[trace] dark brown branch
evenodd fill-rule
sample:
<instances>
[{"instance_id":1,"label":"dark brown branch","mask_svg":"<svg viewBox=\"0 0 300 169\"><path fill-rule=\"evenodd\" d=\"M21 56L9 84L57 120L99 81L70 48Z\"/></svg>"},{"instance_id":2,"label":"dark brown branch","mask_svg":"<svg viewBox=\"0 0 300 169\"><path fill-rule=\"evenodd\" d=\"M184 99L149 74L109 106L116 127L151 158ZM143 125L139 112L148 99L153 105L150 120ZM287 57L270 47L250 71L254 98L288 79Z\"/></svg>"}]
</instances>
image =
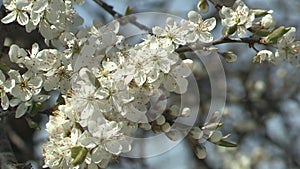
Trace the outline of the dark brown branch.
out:
<instances>
[{"instance_id":1,"label":"dark brown branch","mask_svg":"<svg viewBox=\"0 0 300 169\"><path fill-rule=\"evenodd\" d=\"M222 5L221 5L217 2L214 0L209 0L215 7L218 11L222 9Z\"/></svg>"},{"instance_id":2,"label":"dark brown branch","mask_svg":"<svg viewBox=\"0 0 300 169\"><path fill-rule=\"evenodd\" d=\"M100 0L94 0L94 2L95 2L105 10L116 19L118 19L123 17L125 16L119 13L113 9L113 6L109 5L106 3ZM131 23L137 27L143 30L145 30L149 32L152 32L152 30L146 26L138 22L137 22L135 18L131 16L131 17L128 18L130 23Z\"/></svg>"}]
</instances>

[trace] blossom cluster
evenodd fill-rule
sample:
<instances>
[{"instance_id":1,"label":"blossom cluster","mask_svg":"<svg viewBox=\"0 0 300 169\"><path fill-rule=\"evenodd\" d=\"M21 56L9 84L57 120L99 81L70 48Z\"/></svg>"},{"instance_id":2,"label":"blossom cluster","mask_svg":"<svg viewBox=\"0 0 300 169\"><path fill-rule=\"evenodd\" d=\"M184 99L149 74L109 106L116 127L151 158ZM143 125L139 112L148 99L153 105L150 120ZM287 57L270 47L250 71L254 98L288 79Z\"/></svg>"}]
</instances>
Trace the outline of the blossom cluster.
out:
<instances>
[{"instance_id":1,"label":"blossom cluster","mask_svg":"<svg viewBox=\"0 0 300 169\"><path fill-rule=\"evenodd\" d=\"M8 80L1 71L1 95L2 107L7 109L9 103L12 107L17 106L16 117L20 117L33 108L36 102L43 102L51 96L41 94L54 90L59 90L63 95L65 104L60 106L59 110L54 112L46 126L49 137L49 141L43 148L45 159L45 167L55 168L86 167L94 168L98 166L104 168L114 155L130 151L130 137L135 131L138 126L150 126L149 121L149 105L161 104L158 98L167 97L172 93L182 94L186 92L188 85L187 78L191 72L187 64L179 58L179 54L175 51L179 46L194 43L208 43L214 40L210 32L216 25L216 21L213 17L205 21L196 11L192 11L188 14L189 20L183 20L178 24L170 17L163 28L158 26L153 28L153 34L145 35L142 42L132 46L126 43L124 37L118 34L120 23L115 21L105 27L93 26L84 28L76 33L66 30L60 33L59 37L46 35L41 32L44 37L49 40L55 39L63 45L65 49L40 49L37 43L33 44L30 52L14 44L10 46L9 56L11 61L27 72L23 74L16 70L7 71ZM17 4L18 8L13 9L18 12L16 17L21 17L29 15L31 20L23 23L24 19L17 19L20 24L28 26L34 15L28 13L27 8L20 7L19 1L5 1L6 6ZM164 131L169 131L171 125L165 121L163 115L158 120ZM49 6L45 5L39 11L49 17L47 10ZM165 111L165 106L156 106L154 112L161 112ZM7 17L1 20L6 24L14 20ZM28 8L39 5L38 2L31 2ZM7 15L14 15L13 11ZM42 16L44 20L50 19ZM39 21L41 27L43 21Z\"/></svg>"},{"instance_id":2,"label":"blossom cluster","mask_svg":"<svg viewBox=\"0 0 300 169\"><path fill-rule=\"evenodd\" d=\"M30 32L38 28L41 34L45 39L45 41L53 40L55 44L61 33L66 32L74 31L75 28L83 23L83 20L77 13L72 6L74 2L79 5L83 4L85 0L38 0L34 1L20 0L3 0L3 5L10 13L0 20L1 22L7 24L15 21L16 20L20 25L25 26L27 32Z\"/></svg>"}]
</instances>

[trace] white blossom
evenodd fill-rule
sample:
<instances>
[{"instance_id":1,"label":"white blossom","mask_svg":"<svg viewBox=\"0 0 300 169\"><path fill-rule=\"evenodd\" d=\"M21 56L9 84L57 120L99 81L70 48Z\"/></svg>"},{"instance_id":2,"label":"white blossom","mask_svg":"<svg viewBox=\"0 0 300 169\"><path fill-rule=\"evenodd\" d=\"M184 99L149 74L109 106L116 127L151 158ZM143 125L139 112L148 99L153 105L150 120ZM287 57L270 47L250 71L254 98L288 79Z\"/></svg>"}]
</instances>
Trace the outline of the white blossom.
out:
<instances>
[{"instance_id":1,"label":"white blossom","mask_svg":"<svg viewBox=\"0 0 300 169\"><path fill-rule=\"evenodd\" d=\"M7 95L11 90L11 88L13 88L15 84L14 85L14 80L6 80L6 78L3 72L0 69L0 94L1 106L3 110L7 110L9 107L9 99Z\"/></svg>"},{"instance_id":2,"label":"white blossom","mask_svg":"<svg viewBox=\"0 0 300 169\"><path fill-rule=\"evenodd\" d=\"M255 17L254 15L244 3L242 0L236 0L232 8L230 8L225 6L224 5L220 11L220 15L222 19L222 26L224 26L224 36L229 30L229 35L233 34L235 31L234 32L230 32L230 29L233 29L237 31L238 36L245 36L246 32L246 29L250 28Z\"/></svg>"},{"instance_id":3,"label":"white blossom","mask_svg":"<svg viewBox=\"0 0 300 169\"><path fill-rule=\"evenodd\" d=\"M276 62L275 61L275 57L272 51L266 50L262 50L260 51L259 51L253 59L254 62L258 62L261 63L266 60L272 63Z\"/></svg>"},{"instance_id":4,"label":"white blossom","mask_svg":"<svg viewBox=\"0 0 300 169\"><path fill-rule=\"evenodd\" d=\"M213 35L209 32L214 29L216 25L216 20L214 17L204 20L203 20L201 15L194 11L190 11L188 14L189 22L190 20L189 24L191 24L192 28L192 30L197 39L201 42L208 43L212 41L213 39ZM192 36L193 34L192 34L188 36ZM182 24L185 23L184 21Z\"/></svg>"},{"instance_id":5,"label":"white blossom","mask_svg":"<svg viewBox=\"0 0 300 169\"><path fill-rule=\"evenodd\" d=\"M23 26L27 24L29 21L29 17L27 11L30 11L32 3L30 1L14 0L3 0L3 4L7 10L11 11L11 12L3 18L2 17L1 22L7 24L17 20L18 23Z\"/></svg>"},{"instance_id":6,"label":"white blossom","mask_svg":"<svg viewBox=\"0 0 300 169\"><path fill-rule=\"evenodd\" d=\"M293 26L289 31L280 38L278 40L276 53L275 51L275 58L276 58L275 62L279 63L286 60L293 64L294 65L299 65L298 55L300 51L300 41L295 41L295 34L296 30Z\"/></svg>"},{"instance_id":7,"label":"white blossom","mask_svg":"<svg viewBox=\"0 0 300 169\"><path fill-rule=\"evenodd\" d=\"M11 94L22 101L27 101L33 98L31 97L40 93L42 84L43 82L42 77L33 74L32 72L28 71L22 75L17 71L15 70L11 70L7 73L10 77L10 79L15 81L15 85L11 90Z\"/></svg>"}]
</instances>

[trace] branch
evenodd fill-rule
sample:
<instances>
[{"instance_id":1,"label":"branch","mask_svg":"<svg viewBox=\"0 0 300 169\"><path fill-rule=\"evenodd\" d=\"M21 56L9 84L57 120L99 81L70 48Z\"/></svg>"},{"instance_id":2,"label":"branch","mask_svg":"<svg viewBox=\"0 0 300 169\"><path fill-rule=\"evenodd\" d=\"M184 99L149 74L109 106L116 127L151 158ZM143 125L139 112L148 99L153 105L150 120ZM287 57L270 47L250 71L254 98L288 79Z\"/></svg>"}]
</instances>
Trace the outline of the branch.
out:
<instances>
[{"instance_id":1,"label":"branch","mask_svg":"<svg viewBox=\"0 0 300 169\"><path fill-rule=\"evenodd\" d=\"M109 5L101 0L94 0L94 2L95 2L110 14L116 19L120 19L121 18L125 16L119 13L113 9L113 6ZM132 17L130 17L128 18L130 23L131 23L142 30L145 30L149 32L152 32L152 30L146 26L136 21L136 18Z\"/></svg>"},{"instance_id":2,"label":"branch","mask_svg":"<svg viewBox=\"0 0 300 169\"><path fill-rule=\"evenodd\" d=\"M217 2L214 0L209 0L215 7L219 12L222 8L222 5L221 5Z\"/></svg>"},{"instance_id":3,"label":"branch","mask_svg":"<svg viewBox=\"0 0 300 169\"><path fill-rule=\"evenodd\" d=\"M203 47L208 47L214 45L218 45L228 43L246 43L250 45L248 46L251 46L256 43L259 44L263 44L260 38L255 38L251 37L245 38L235 38L223 37L225 38L218 39L214 41L211 43L204 44ZM191 52L194 50L190 47L185 45L186 46L182 46L177 49L176 50L177 53Z\"/></svg>"}]
</instances>

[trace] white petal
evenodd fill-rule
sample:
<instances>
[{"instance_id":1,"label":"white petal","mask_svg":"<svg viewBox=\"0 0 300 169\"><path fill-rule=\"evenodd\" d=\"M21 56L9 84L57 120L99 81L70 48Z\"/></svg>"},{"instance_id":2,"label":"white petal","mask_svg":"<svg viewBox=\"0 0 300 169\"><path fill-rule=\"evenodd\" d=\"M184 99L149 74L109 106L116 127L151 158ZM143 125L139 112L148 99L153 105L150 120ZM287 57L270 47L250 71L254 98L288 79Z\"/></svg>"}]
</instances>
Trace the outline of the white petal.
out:
<instances>
[{"instance_id":1,"label":"white petal","mask_svg":"<svg viewBox=\"0 0 300 169\"><path fill-rule=\"evenodd\" d=\"M11 107L14 107L18 105L21 101L20 99L11 99L9 103Z\"/></svg>"},{"instance_id":2,"label":"white petal","mask_svg":"<svg viewBox=\"0 0 300 169\"><path fill-rule=\"evenodd\" d=\"M146 80L146 76L144 72L142 71L140 71L136 73L134 77L135 81L139 87L143 85Z\"/></svg>"},{"instance_id":3,"label":"white petal","mask_svg":"<svg viewBox=\"0 0 300 169\"><path fill-rule=\"evenodd\" d=\"M0 71L0 84L4 83L6 79L5 76L1 70Z\"/></svg>"},{"instance_id":4,"label":"white petal","mask_svg":"<svg viewBox=\"0 0 300 169\"><path fill-rule=\"evenodd\" d=\"M29 18L26 12L19 12L17 17L17 21L20 25L24 26L25 25L29 22Z\"/></svg>"},{"instance_id":5,"label":"white petal","mask_svg":"<svg viewBox=\"0 0 300 169\"><path fill-rule=\"evenodd\" d=\"M13 11L3 18L1 20L2 23L7 24L12 22L16 20L17 15L17 11L13 10L15 11Z\"/></svg>"},{"instance_id":6,"label":"white petal","mask_svg":"<svg viewBox=\"0 0 300 169\"><path fill-rule=\"evenodd\" d=\"M19 118L25 114L27 110L28 107L26 105L24 101L23 103L21 103L18 107L16 111L15 118Z\"/></svg>"},{"instance_id":7,"label":"white petal","mask_svg":"<svg viewBox=\"0 0 300 169\"><path fill-rule=\"evenodd\" d=\"M176 79L175 79L177 84L175 89L175 93L182 94L186 92L187 91L188 81L186 79L182 78L178 78Z\"/></svg>"},{"instance_id":8,"label":"white petal","mask_svg":"<svg viewBox=\"0 0 300 169\"><path fill-rule=\"evenodd\" d=\"M105 147L107 151L113 154L117 155L121 153L122 147L119 142L118 140L114 140L110 141L106 143L105 142Z\"/></svg>"},{"instance_id":9,"label":"white petal","mask_svg":"<svg viewBox=\"0 0 300 169\"><path fill-rule=\"evenodd\" d=\"M81 117L82 119L86 119L92 116L94 111L94 107L90 104L87 104L86 106L81 113Z\"/></svg>"},{"instance_id":10,"label":"white petal","mask_svg":"<svg viewBox=\"0 0 300 169\"><path fill-rule=\"evenodd\" d=\"M115 64L117 63L111 62L105 62L105 61L102 63L104 70L111 71L115 70L119 67Z\"/></svg>"},{"instance_id":11,"label":"white petal","mask_svg":"<svg viewBox=\"0 0 300 169\"><path fill-rule=\"evenodd\" d=\"M165 59L161 59L159 63L158 62L160 70L165 73L168 73L170 70L170 64L169 60Z\"/></svg>"},{"instance_id":12,"label":"white petal","mask_svg":"<svg viewBox=\"0 0 300 169\"><path fill-rule=\"evenodd\" d=\"M1 101L1 105L3 110L7 110L9 106L9 100L6 94L4 94L4 95L1 99L0 97Z\"/></svg>"},{"instance_id":13,"label":"white petal","mask_svg":"<svg viewBox=\"0 0 300 169\"><path fill-rule=\"evenodd\" d=\"M98 166L94 163L92 163L88 165L88 169L98 169Z\"/></svg>"},{"instance_id":14,"label":"white petal","mask_svg":"<svg viewBox=\"0 0 300 169\"><path fill-rule=\"evenodd\" d=\"M35 1L32 8L33 12L38 13L39 13L45 10L48 5L48 2L45 0L37 0L39 1Z\"/></svg>"},{"instance_id":15,"label":"white petal","mask_svg":"<svg viewBox=\"0 0 300 169\"><path fill-rule=\"evenodd\" d=\"M35 76L28 81L28 86L31 88L36 89L41 87L43 82L42 78L38 76Z\"/></svg>"},{"instance_id":16,"label":"white petal","mask_svg":"<svg viewBox=\"0 0 300 169\"><path fill-rule=\"evenodd\" d=\"M57 89L59 84L59 78L57 76L54 76L47 78L44 83L43 86L46 91L49 91Z\"/></svg>"},{"instance_id":17,"label":"white petal","mask_svg":"<svg viewBox=\"0 0 300 169\"><path fill-rule=\"evenodd\" d=\"M101 148L97 147L97 148L93 150L91 160L96 163L98 163L102 161L104 158L105 160L105 154L103 150Z\"/></svg>"}]
</instances>

